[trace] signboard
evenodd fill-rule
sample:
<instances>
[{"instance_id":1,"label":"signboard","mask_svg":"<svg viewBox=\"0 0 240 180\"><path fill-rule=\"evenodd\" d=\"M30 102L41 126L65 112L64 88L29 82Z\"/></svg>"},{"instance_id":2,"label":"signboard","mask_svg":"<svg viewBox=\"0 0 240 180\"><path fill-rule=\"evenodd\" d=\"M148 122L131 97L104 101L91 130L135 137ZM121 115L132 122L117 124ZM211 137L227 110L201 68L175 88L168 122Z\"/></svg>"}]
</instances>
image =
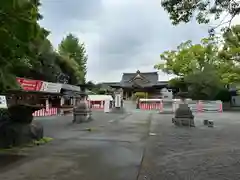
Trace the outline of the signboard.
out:
<instances>
[{"instance_id":1,"label":"signboard","mask_svg":"<svg viewBox=\"0 0 240 180\"><path fill-rule=\"evenodd\" d=\"M42 87L43 81L38 80L34 80L22 78L16 78L16 79L20 85L23 90L28 91L40 91L40 90Z\"/></svg>"},{"instance_id":2,"label":"signboard","mask_svg":"<svg viewBox=\"0 0 240 180\"><path fill-rule=\"evenodd\" d=\"M40 91L48 92L55 93L60 93L61 87L62 85L58 83L45 82L45 80L43 83Z\"/></svg>"},{"instance_id":3,"label":"signboard","mask_svg":"<svg viewBox=\"0 0 240 180\"><path fill-rule=\"evenodd\" d=\"M7 108L7 105L6 96L0 95L0 108Z\"/></svg>"},{"instance_id":4,"label":"signboard","mask_svg":"<svg viewBox=\"0 0 240 180\"><path fill-rule=\"evenodd\" d=\"M28 91L40 91L54 93L60 93L61 88L71 91L76 91L80 92L81 90L82 89L78 86L76 86L68 84L55 83L38 80L34 80L22 78L16 78L16 79L22 88L23 90Z\"/></svg>"},{"instance_id":5,"label":"signboard","mask_svg":"<svg viewBox=\"0 0 240 180\"><path fill-rule=\"evenodd\" d=\"M80 93L81 89L79 86L76 86L68 84L61 84L61 88L71 91L79 91Z\"/></svg>"}]
</instances>

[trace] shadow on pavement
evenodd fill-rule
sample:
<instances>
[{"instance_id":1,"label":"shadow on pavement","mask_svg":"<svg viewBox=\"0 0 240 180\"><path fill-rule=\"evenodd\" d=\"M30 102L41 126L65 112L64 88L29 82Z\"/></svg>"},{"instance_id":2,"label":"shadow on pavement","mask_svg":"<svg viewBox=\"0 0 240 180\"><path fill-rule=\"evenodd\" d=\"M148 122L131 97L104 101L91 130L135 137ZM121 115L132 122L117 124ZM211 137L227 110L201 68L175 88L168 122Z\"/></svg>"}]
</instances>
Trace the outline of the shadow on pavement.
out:
<instances>
[{"instance_id":1,"label":"shadow on pavement","mask_svg":"<svg viewBox=\"0 0 240 180\"><path fill-rule=\"evenodd\" d=\"M8 166L17 162L24 159L25 158L27 157L23 155L9 154L0 154L0 170L7 167Z\"/></svg>"}]
</instances>

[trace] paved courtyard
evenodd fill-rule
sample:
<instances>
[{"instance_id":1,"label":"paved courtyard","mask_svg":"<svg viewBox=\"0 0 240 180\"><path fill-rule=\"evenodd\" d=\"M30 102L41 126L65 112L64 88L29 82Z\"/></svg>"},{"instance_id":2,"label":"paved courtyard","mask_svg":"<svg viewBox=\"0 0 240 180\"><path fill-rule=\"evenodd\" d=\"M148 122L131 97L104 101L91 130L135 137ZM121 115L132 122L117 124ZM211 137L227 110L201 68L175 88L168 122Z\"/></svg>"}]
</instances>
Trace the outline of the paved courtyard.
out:
<instances>
[{"instance_id":1,"label":"paved courtyard","mask_svg":"<svg viewBox=\"0 0 240 180\"><path fill-rule=\"evenodd\" d=\"M94 112L94 121L76 125L71 124L72 117L70 116L38 120L45 126L45 135L54 138L52 142L43 146L27 148L19 152L18 156L12 156L12 162L0 167L0 179L9 180L80 180L96 180L100 179L109 180L198 180L224 180L229 179L234 180L240 179L240 144L238 140L240 135L240 122L239 117L240 113L206 113L196 114L196 128L182 128L173 126L171 122L172 115L168 114L159 114L153 111L136 111L130 110L124 114L105 114L101 112ZM202 119L213 119L216 127L210 128L203 126Z\"/></svg>"}]
</instances>

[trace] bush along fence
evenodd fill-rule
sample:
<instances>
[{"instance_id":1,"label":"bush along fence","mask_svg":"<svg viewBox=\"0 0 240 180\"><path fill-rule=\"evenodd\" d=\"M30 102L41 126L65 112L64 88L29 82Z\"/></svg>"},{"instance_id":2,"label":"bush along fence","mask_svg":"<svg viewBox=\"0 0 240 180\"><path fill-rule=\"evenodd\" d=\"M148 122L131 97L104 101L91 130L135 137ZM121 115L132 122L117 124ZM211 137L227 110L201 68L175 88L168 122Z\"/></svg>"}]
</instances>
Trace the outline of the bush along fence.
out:
<instances>
[{"instance_id":1,"label":"bush along fence","mask_svg":"<svg viewBox=\"0 0 240 180\"><path fill-rule=\"evenodd\" d=\"M160 112L165 112L174 113L179 106L179 104L184 103L179 99L168 100L158 99L140 99L139 102L139 108L143 110L156 110ZM220 101L205 101L201 100L193 101L195 100L186 99L185 101L193 112L223 112L222 102Z\"/></svg>"}]
</instances>

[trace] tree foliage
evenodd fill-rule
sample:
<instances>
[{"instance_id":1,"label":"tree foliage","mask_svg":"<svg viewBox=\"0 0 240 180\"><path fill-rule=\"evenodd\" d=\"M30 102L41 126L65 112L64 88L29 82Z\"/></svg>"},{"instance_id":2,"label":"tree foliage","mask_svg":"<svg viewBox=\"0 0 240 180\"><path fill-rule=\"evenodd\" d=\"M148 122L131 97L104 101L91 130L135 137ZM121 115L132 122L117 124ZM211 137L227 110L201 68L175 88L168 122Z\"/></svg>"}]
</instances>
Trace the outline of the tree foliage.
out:
<instances>
[{"instance_id":1,"label":"tree foliage","mask_svg":"<svg viewBox=\"0 0 240 180\"><path fill-rule=\"evenodd\" d=\"M39 0L2 0L0 3L0 40L0 91L5 91L8 89L17 88L18 86L16 82L16 76L42 80L53 82L57 82L59 74L64 74L70 77L70 83L78 83L85 80L86 70L86 64L87 58L84 44L80 44L77 38L73 37L74 41L78 42L77 46L71 45L71 41L64 42L64 48L61 48L60 54L53 49L51 42L47 38L50 32L40 26L38 22L42 17L39 13L38 9L40 5Z\"/></svg>"},{"instance_id":2,"label":"tree foliage","mask_svg":"<svg viewBox=\"0 0 240 180\"><path fill-rule=\"evenodd\" d=\"M7 89L13 86L16 87L16 82L14 74L16 73L18 69L27 69L31 67L31 44L32 42L38 34L40 29L37 21L40 17L38 10L39 2L36 0L9 0L7 1L5 0L0 2L0 20L1 24L0 29L0 82L0 90Z\"/></svg>"},{"instance_id":3,"label":"tree foliage","mask_svg":"<svg viewBox=\"0 0 240 180\"><path fill-rule=\"evenodd\" d=\"M85 46L84 44L79 42L78 38L73 35L74 34L68 34L62 41L59 46L59 54L67 58L68 61L66 61L70 67L74 68L75 75L71 75L70 78L70 80L74 83L85 83L85 79L87 68L86 70L87 57L86 53Z\"/></svg>"},{"instance_id":4,"label":"tree foliage","mask_svg":"<svg viewBox=\"0 0 240 180\"><path fill-rule=\"evenodd\" d=\"M240 40L238 37L240 33L240 29L239 26L234 26L227 32L223 33L223 48L220 48L218 39L214 38L208 38L202 39L201 43L197 44L193 44L191 41L187 41L179 45L176 50L172 50L163 52L160 57L163 62L156 65L155 64L155 68L161 70L166 73L171 74L177 75L177 78L175 78L170 81L170 85L180 88L182 91L186 91L187 88L192 97L204 99L208 98L213 98L217 95L218 91L226 85L239 82L240 80L240 74L239 55L240 51L239 46Z\"/></svg>"},{"instance_id":5,"label":"tree foliage","mask_svg":"<svg viewBox=\"0 0 240 180\"><path fill-rule=\"evenodd\" d=\"M239 1L235 0L162 0L161 4L163 7L168 13L173 24L176 25L182 22L188 23L194 16L196 16L196 20L200 23L209 23L212 18L212 17L216 20L220 20L220 25L227 24L231 24L232 19L240 13L240 5Z\"/></svg>"}]
</instances>

